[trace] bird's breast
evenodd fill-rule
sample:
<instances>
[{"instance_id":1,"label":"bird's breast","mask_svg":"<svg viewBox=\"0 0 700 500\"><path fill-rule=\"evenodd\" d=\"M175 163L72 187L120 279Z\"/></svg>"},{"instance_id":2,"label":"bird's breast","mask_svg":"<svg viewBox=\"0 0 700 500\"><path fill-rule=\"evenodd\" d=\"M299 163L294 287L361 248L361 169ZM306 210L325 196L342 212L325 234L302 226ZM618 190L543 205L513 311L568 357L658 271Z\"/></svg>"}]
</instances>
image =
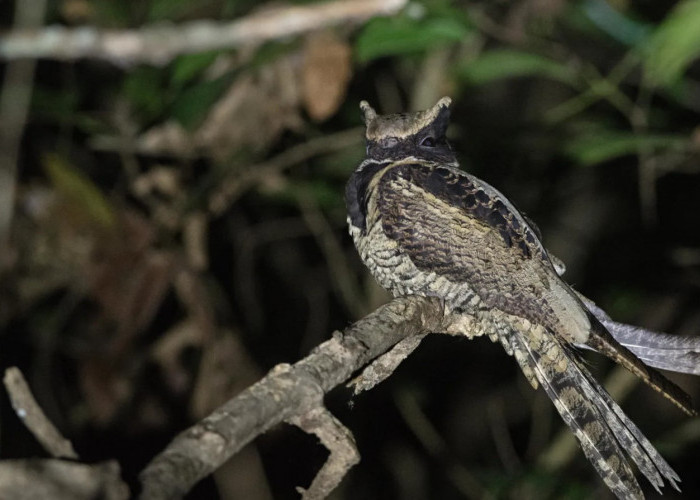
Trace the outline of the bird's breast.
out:
<instances>
[{"instance_id":1,"label":"bird's breast","mask_svg":"<svg viewBox=\"0 0 700 500\"><path fill-rule=\"evenodd\" d=\"M467 282L454 282L435 272L427 272L418 268L411 259L400 247L396 240L389 237L385 234L381 213L377 210L376 189L369 193L364 231L348 220L350 232L363 262L380 285L395 296L416 295L429 296L442 298L448 310L461 309L475 309L481 301L479 297Z\"/></svg>"}]
</instances>

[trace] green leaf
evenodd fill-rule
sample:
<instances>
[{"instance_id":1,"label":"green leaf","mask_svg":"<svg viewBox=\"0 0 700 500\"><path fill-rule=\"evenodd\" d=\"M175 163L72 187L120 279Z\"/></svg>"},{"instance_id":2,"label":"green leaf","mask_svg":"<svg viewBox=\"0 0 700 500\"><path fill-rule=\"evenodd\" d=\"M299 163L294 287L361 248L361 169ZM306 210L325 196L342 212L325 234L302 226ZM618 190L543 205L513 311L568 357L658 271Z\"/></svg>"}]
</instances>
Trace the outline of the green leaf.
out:
<instances>
[{"instance_id":1,"label":"green leaf","mask_svg":"<svg viewBox=\"0 0 700 500\"><path fill-rule=\"evenodd\" d=\"M105 28L122 28L132 26L135 20L138 16L139 9L130 2L116 2L113 0L93 0L89 5L94 9L95 17L94 21L96 25Z\"/></svg>"},{"instance_id":2,"label":"green leaf","mask_svg":"<svg viewBox=\"0 0 700 500\"><path fill-rule=\"evenodd\" d=\"M624 12L618 9L621 5L612 6L608 0L586 0L578 5L586 17L591 22L599 29L614 39L628 46L633 46L645 40L648 36L652 29L650 24L643 22L628 15Z\"/></svg>"},{"instance_id":3,"label":"green leaf","mask_svg":"<svg viewBox=\"0 0 700 500\"><path fill-rule=\"evenodd\" d=\"M171 112L172 116L184 127L189 130L193 130L204 118L214 104L230 85L233 78L230 74L214 80L200 83L183 91L174 101Z\"/></svg>"},{"instance_id":4,"label":"green leaf","mask_svg":"<svg viewBox=\"0 0 700 500\"><path fill-rule=\"evenodd\" d=\"M80 208L92 221L105 228L114 228L116 221L116 216L111 205L102 193L89 178L68 162L57 154L47 154L41 159L44 169L56 190L66 199Z\"/></svg>"},{"instance_id":5,"label":"green leaf","mask_svg":"<svg viewBox=\"0 0 700 500\"><path fill-rule=\"evenodd\" d=\"M79 97L77 90L74 88L69 88L57 90L49 88L45 86L37 85L33 90L31 103L33 116L54 123L70 123L74 116L78 107Z\"/></svg>"},{"instance_id":6,"label":"green leaf","mask_svg":"<svg viewBox=\"0 0 700 500\"><path fill-rule=\"evenodd\" d=\"M455 19L445 17L439 18L416 20L403 17L395 17L391 18L378 18L368 23L356 41L355 48L356 59L362 62L367 62L381 57L407 54L420 52L449 43L460 41L469 31L465 25Z\"/></svg>"},{"instance_id":7,"label":"green leaf","mask_svg":"<svg viewBox=\"0 0 700 500\"><path fill-rule=\"evenodd\" d=\"M572 69L556 61L533 53L506 49L499 49L486 52L476 59L461 66L458 70L458 75L473 85L481 85L498 80L517 77L540 77L552 79L573 85L575 81L575 75Z\"/></svg>"},{"instance_id":8,"label":"green leaf","mask_svg":"<svg viewBox=\"0 0 700 500\"><path fill-rule=\"evenodd\" d=\"M563 152L580 164L586 166L598 164L619 157L636 153L641 148L647 148L657 150L667 150L671 149L682 150L688 145L688 138L684 136L665 134L643 134L639 135L628 132L610 131L602 131L584 135L567 143Z\"/></svg>"},{"instance_id":9,"label":"green leaf","mask_svg":"<svg viewBox=\"0 0 700 500\"><path fill-rule=\"evenodd\" d=\"M679 79L685 70L700 54L700 0L686 0L675 7L653 34L646 49L643 53L645 69L652 81L661 85L668 85Z\"/></svg>"},{"instance_id":10,"label":"green leaf","mask_svg":"<svg viewBox=\"0 0 700 500\"><path fill-rule=\"evenodd\" d=\"M171 82L178 87L187 83L199 76L205 69L211 65L219 54L218 50L217 51L204 52L193 54L187 54L179 56L173 63L172 68Z\"/></svg>"},{"instance_id":11,"label":"green leaf","mask_svg":"<svg viewBox=\"0 0 700 500\"><path fill-rule=\"evenodd\" d=\"M151 21L176 20L182 17L188 10L192 10L192 2L189 0L151 0L149 7L148 19Z\"/></svg>"},{"instance_id":12,"label":"green leaf","mask_svg":"<svg viewBox=\"0 0 700 500\"><path fill-rule=\"evenodd\" d=\"M79 101L80 97L76 89L68 88L57 90L37 85L32 92L32 111L33 121L38 122L44 121L53 124L58 124L74 126L81 131L91 135L96 134L107 134L113 132L113 128L101 119L101 115L97 114L93 115L88 112L79 108Z\"/></svg>"},{"instance_id":13,"label":"green leaf","mask_svg":"<svg viewBox=\"0 0 700 500\"><path fill-rule=\"evenodd\" d=\"M165 88L163 84L163 69L144 66L135 69L126 78L123 85L123 92L143 121L151 121L161 116L165 109L166 105L166 95Z\"/></svg>"},{"instance_id":14,"label":"green leaf","mask_svg":"<svg viewBox=\"0 0 700 500\"><path fill-rule=\"evenodd\" d=\"M300 200L306 198L311 199L319 208L328 209L336 207L343 203L338 196L338 186L323 179L308 180L288 179L281 186L277 186L273 189L262 188L259 192L262 196L280 203L297 206Z\"/></svg>"}]
</instances>

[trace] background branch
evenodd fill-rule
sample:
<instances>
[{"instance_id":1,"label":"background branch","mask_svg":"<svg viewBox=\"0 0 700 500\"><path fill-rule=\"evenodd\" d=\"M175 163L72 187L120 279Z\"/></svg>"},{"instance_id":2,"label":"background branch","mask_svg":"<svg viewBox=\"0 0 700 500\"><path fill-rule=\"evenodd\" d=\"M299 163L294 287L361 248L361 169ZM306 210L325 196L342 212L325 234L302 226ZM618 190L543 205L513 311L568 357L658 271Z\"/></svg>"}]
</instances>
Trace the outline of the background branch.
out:
<instances>
[{"instance_id":1,"label":"background branch","mask_svg":"<svg viewBox=\"0 0 700 500\"><path fill-rule=\"evenodd\" d=\"M18 417L42 445L46 451L56 458L64 458L77 459L78 457L71 442L62 436L60 432L46 416L34 398L26 381L20 370L14 366L6 370L3 381L14 410Z\"/></svg>"},{"instance_id":2,"label":"background branch","mask_svg":"<svg viewBox=\"0 0 700 500\"><path fill-rule=\"evenodd\" d=\"M114 461L92 465L53 459L34 459L30 460L5 460L0 463L0 498L11 499L93 500L97 498L108 500L124 500L129 498L128 487L121 481L119 465Z\"/></svg>"},{"instance_id":3,"label":"background branch","mask_svg":"<svg viewBox=\"0 0 700 500\"><path fill-rule=\"evenodd\" d=\"M46 416L35 399L24 377L18 368L12 367L6 370L3 381L14 410L17 416L54 459L4 460L0 462L0 498L26 499L43 498L74 500L101 498L108 500L123 500L129 497L129 489L121 479L120 466L115 460L97 464L89 464L60 460L59 457L74 460L79 458L71 442L62 436L58 430Z\"/></svg>"},{"instance_id":4,"label":"background branch","mask_svg":"<svg viewBox=\"0 0 700 500\"><path fill-rule=\"evenodd\" d=\"M69 60L84 58L104 59L115 63L128 64L142 63L165 64L177 55L260 44L268 41L297 35L319 29L356 22L361 22L377 15L388 15L396 12L406 4L406 0L339 0L334 2L272 9L263 11L229 23L206 21L196 21L177 26L165 25L148 26L137 30L109 31L92 27L68 28L53 26L40 30L16 30L0 39L0 58L12 59L27 58L51 58Z\"/></svg>"}]
</instances>

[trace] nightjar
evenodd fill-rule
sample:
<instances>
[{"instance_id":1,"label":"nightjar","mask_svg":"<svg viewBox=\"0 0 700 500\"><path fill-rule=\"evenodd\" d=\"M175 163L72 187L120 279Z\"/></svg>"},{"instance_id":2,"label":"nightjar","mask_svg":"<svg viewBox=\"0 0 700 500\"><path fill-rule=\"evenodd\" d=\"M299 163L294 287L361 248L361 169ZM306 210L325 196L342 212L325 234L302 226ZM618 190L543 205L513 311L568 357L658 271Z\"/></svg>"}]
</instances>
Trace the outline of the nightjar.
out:
<instances>
[{"instance_id":1,"label":"nightjar","mask_svg":"<svg viewBox=\"0 0 700 500\"><path fill-rule=\"evenodd\" d=\"M430 109L414 113L379 115L364 101L360 104L366 125L367 156L347 182L346 195L349 229L362 260L379 283L395 296L418 295L442 298L447 312L470 318L463 334L468 337L487 335L516 359L529 382L536 388L541 385L578 439L585 454L610 489L620 498L643 498L643 493L625 457L630 458L658 491L666 479L675 489L679 477L583 365L575 346L591 347L629 369L691 416L695 414L688 396L660 373L646 365L612 336L576 293L560 276L563 269L541 243L537 228L505 196L485 182L461 170L446 137L451 100L444 97Z\"/></svg>"}]
</instances>

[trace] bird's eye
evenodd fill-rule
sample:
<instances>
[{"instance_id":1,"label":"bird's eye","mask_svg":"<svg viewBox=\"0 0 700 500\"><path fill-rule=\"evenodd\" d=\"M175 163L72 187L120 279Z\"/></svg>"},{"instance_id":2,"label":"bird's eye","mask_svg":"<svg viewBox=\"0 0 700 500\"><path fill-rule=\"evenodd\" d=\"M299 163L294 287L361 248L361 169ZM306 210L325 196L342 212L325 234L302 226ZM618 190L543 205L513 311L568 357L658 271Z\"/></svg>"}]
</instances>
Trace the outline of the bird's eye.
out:
<instances>
[{"instance_id":1,"label":"bird's eye","mask_svg":"<svg viewBox=\"0 0 700 500\"><path fill-rule=\"evenodd\" d=\"M381 139L380 144L382 148L386 149L395 147L398 143L399 142L397 138L393 137L388 137Z\"/></svg>"},{"instance_id":2,"label":"bird's eye","mask_svg":"<svg viewBox=\"0 0 700 500\"><path fill-rule=\"evenodd\" d=\"M428 136L424 138L423 138L420 144L421 146L426 147L432 148L436 146L436 140L432 136Z\"/></svg>"}]
</instances>

